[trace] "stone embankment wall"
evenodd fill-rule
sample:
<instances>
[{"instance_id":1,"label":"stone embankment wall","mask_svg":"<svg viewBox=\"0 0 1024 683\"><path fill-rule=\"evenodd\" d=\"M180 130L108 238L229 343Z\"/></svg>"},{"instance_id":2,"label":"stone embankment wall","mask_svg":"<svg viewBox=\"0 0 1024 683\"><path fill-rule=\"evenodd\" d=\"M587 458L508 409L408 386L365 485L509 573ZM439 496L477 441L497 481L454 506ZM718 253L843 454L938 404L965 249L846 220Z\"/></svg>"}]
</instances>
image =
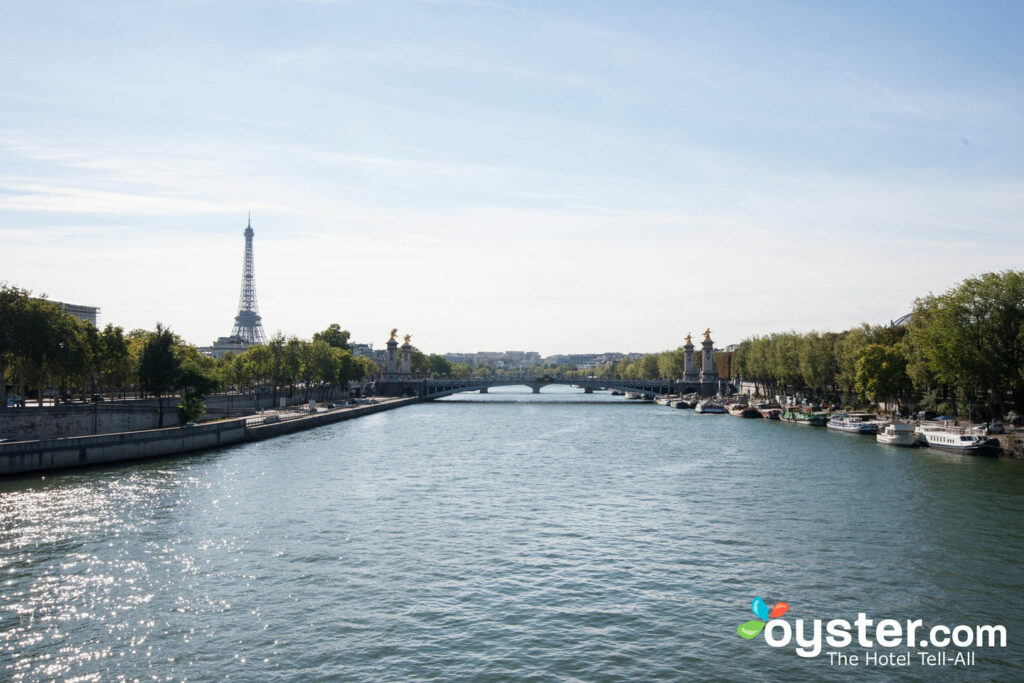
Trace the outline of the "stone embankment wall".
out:
<instances>
[{"instance_id":1,"label":"stone embankment wall","mask_svg":"<svg viewBox=\"0 0 1024 683\"><path fill-rule=\"evenodd\" d=\"M155 429L160 425L157 399L143 399L87 404L16 408L0 410L0 439L17 440L41 440ZM271 392L257 394L217 394L206 398L207 413L200 419L208 420L248 415L262 410L278 407ZM164 399L164 412L163 427L179 426L177 414L178 397ZM323 399L318 391L312 394L313 399L330 401L348 394L343 388L337 387ZM297 390L292 397L286 399L286 405L300 405L308 402L303 393Z\"/></svg>"},{"instance_id":2,"label":"stone embankment wall","mask_svg":"<svg viewBox=\"0 0 1024 683\"><path fill-rule=\"evenodd\" d=\"M60 468L143 459L152 457L173 455L249 441L259 440L346 420L415 403L419 398L381 399L378 403L320 412L293 419L264 423L264 418L257 416L224 420L192 427L178 427L69 438L0 443L0 476Z\"/></svg>"}]
</instances>

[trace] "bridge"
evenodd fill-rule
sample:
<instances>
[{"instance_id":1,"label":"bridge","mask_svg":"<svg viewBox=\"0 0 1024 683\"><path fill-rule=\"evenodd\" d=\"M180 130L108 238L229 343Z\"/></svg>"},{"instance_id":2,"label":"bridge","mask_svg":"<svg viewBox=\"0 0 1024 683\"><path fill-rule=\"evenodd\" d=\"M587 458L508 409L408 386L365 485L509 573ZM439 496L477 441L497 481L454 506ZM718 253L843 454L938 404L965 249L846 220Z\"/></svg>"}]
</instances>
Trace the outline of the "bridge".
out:
<instances>
[{"instance_id":1,"label":"bridge","mask_svg":"<svg viewBox=\"0 0 1024 683\"><path fill-rule=\"evenodd\" d=\"M682 394L695 393L705 397L720 392L720 384L717 380L712 382L691 382L669 379L623 379L544 376L473 378L460 379L442 378L437 379L391 378L378 379L375 383L377 395L400 396L418 396L429 399L439 398L457 393L478 391L485 394L491 387L508 386L529 386L534 393L539 393L542 387L555 384L576 386L584 389L585 393L591 393L596 390L617 390L637 393L650 397L667 394Z\"/></svg>"},{"instance_id":2,"label":"bridge","mask_svg":"<svg viewBox=\"0 0 1024 683\"><path fill-rule=\"evenodd\" d=\"M665 394L682 394L695 393L701 396L711 396L728 388L719 378L713 359L713 343L710 329L705 330L701 344L702 364L699 371L694 362L695 345L688 333L684 347L685 356L683 379L639 379L583 378L557 375L475 378L458 379L450 378L416 378L411 371L412 347L410 343L411 335L405 335L405 342L401 347L401 365L399 365L399 346L396 339L398 330L393 328L387 344L385 372L373 382L377 396L417 396L427 399L439 398L457 393L476 391L486 393L491 387L517 385L530 386L534 393L540 393L541 387L553 384L575 385L582 388L588 393L598 390L608 389L634 392L649 397Z\"/></svg>"}]
</instances>

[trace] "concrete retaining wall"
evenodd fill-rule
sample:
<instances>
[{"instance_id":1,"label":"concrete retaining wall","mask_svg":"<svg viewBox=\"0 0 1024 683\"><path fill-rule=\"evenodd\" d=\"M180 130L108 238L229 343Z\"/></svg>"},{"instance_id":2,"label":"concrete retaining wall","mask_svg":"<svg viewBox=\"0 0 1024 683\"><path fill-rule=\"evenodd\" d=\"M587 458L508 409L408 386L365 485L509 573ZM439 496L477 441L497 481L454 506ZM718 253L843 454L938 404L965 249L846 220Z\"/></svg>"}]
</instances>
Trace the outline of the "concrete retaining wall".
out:
<instances>
[{"instance_id":1,"label":"concrete retaining wall","mask_svg":"<svg viewBox=\"0 0 1024 683\"><path fill-rule=\"evenodd\" d=\"M385 400L374 404L322 412L302 417L266 424L253 424L261 419L257 416L220 421L193 427L180 427L58 439L0 443L0 476L60 468L126 461L183 453L262 439L342 421L415 403L417 398Z\"/></svg>"},{"instance_id":2,"label":"concrete retaining wall","mask_svg":"<svg viewBox=\"0 0 1024 683\"><path fill-rule=\"evenodd\" d=\"M41 440L155 429L160 426L157 399L143 399L103 403L17 408L0 410L0 437L12 440ZM206 398L207 413L201 419L208 420L239 416L278 407L271 392L256 394L218 394ZM177 414L178 397L164 399L164 414L163 427L179 426ZM322 399L319 391L312 392L312 397L318 401L335 399L348 392L339 386ZM292 397L286 400L286 405L299 405L307 402L302 391L296 391Z\"/></svg>"}]
</instances>

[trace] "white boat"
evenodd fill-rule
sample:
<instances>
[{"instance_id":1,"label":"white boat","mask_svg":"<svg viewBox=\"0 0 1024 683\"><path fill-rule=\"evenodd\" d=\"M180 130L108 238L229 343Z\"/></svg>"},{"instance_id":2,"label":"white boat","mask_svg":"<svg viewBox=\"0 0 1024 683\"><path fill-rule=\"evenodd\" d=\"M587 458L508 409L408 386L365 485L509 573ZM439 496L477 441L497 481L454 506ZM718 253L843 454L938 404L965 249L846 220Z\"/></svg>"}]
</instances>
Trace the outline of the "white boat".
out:
<instances>
[{"instance_id":1,"label":"white boat","mask_svg":"<svg viewBox=\"0 0 1024 683\"><path fill-rule=\"evenodd\" d=\"M865 416L856 416L839 413L831 417L828 421L826 426L830 429L847 433L868 434L876 434L878 431L878 422L864 418Z\"/></svg>"},{"instance_id":2,"label":"white boat","mask_svg":"<svg viewBox=\"0 0 1024 683\"><path fill-rule=\"evenodd\" d=\"M998 454L1000 447L999 440L976 434L966 433L960 428L948 428L928 425L919 427L915 430L920 444L945 450L975 455L984 454Z\"/></svg>"},{"instance_id":3,"label":"white boat","mask_svg":"<svg viewBox=\"0 0 1024 683\"><path fill-rule=\"evenodd\" d=\"M700 401L694 409L696 413L703 414L722 414L726 413L725 408L719 403L711 399Z\"/></svg>"},{"instance_id":4,"label":"white boat","mask_svg":"<svg viewBox=\"0 0 1024 683\"><path fill-rule=\"evenodd\" d=\"M913 426L907 423L891 422L883 425L877 434L876 439L879 443L897 446L915 446L918 438Z\"/></svg>"}]
</instances>

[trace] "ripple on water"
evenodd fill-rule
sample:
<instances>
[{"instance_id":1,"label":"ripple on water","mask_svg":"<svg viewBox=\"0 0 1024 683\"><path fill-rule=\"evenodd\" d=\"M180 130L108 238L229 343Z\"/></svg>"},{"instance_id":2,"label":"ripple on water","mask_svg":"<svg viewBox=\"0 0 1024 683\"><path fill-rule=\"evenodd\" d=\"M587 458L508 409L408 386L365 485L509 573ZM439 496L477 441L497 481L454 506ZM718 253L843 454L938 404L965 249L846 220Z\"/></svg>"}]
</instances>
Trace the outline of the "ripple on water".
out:
<instances>
[{"instance_id":1,"label":"ripple on water","mask_svg":"<svg viewBox=\"0 0 1024 683\"><path fill-rule=\"evenodd\" d=\"M335 679L553 678L589 680L821 678L837 670L735 636L753 595L790 602L794 616L828 618L865 612L929 622L1003 623L1013 635L1024 626L1011 598L1021 593L1024 529L1014 522L1024 509L1021 464L879 448L870 439L838 438L819 430L633 405L532 404L525 401L420 405L269 441L179 458L0 482L0 675L19 681L43 678ZM1023 651L1011 638L1010 647L980 661L974 673L984 678L1013 679Z\"/></svg>"}]
</instances>

